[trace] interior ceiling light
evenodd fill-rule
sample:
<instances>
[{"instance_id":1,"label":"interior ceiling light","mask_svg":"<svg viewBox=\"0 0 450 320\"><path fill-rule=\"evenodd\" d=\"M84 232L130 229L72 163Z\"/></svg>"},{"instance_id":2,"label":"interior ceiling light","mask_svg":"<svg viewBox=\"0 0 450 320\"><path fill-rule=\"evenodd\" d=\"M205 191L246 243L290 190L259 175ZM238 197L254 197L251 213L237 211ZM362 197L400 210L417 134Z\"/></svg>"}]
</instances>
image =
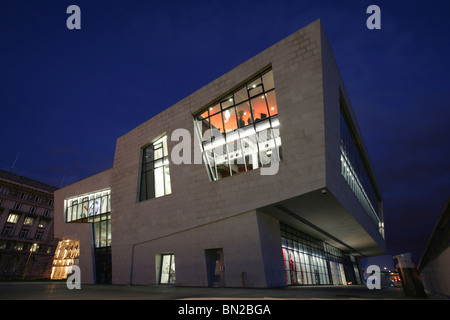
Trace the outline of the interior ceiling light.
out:
<instances>
[{"instance_id":1,"label":"interior ceiling light","mask_svg":"<svg viewBox=\"0 0 450 320\"><path fill-rule=\"evenodd\" d=\"M229 110L227 110L224 112L225 122L229 122L228 121L231 115Z\"/></svg>"}]
</instances>

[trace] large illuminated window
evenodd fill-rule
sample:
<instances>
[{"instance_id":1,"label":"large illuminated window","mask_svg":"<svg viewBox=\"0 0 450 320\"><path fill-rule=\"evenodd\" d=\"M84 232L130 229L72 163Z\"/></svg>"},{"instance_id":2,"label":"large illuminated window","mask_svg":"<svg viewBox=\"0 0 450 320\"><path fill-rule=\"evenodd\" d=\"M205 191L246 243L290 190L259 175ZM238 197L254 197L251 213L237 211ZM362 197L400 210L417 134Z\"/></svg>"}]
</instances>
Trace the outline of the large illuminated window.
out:
<instances>
[{"instance_id":1,"label":"large illuminated window","mask_svg":"<svg viewBox=\"0 0 450 320\"><path fill-rule=\"evenodd\" d=\"M194 117L196 130L200 140L204 159L212 181L262 167L270 167L272 162L281 160L281 142L279 131L278 111L272 70L268 70L200 112Z\"/></svg>"},{"instance_id":2,"label":"large illuminated window","mask_svg":"<svg viewBox=\"0 0 450 320\"><path fill-rule=\"evenodd\" d=\"M155 198L166 195L171 194L171 186L168 155L167 136L163 136L150 145L143 149L142 158L141 180L140 187L140 201Z\"/></svg>"},{"instance_id":3,"label":"large illuminated window","mask_svg":"<svg viewBox=\"0 0 450 320\"><path fill-rule=\"evenodd\" d=\"M80 249L80 244L79 240L73 240L65 239L59 241L54 257L52 270L50 279L54 280L61 279L66 279L72 272L72 265L78 264L78 261Z\"/></svg>"},{"instance_id":4,"label":"large illuminated window","mask_svg":"<svg viewBox=\"0 0 450 320\"><path fill-rule=\"evenodd\" d=\"M174 254L164 254L161 256L160 277L159 283L162 284L174 284L176 280L175 273L175 261Z\"/></svg>"},{"instance_id":5,"label":"large illuminated window","mask_svg":"<svg viewBox=\"0 0 450 320\"><path fill-rule=\"evenodd\" d=\"M337 248L310 236L300 231L290 227L284 224L280 224L282 251L287 285L340 285L349 283L356 284L360 284L359 271L354 257L350 254L346 254Z\"/></svg>"},{"instance_id":6,"label":"large illuminated window","mask_svg":"<svg viewBox=\"0 0 450 320\"><path fill-rule=\"evenodd\" d=\"M66 211L66 222L70 222L80 220L84 222L93 222L94 217L111 211L110 189L95 192L66 199L65 201Z\"/></svg>"}]
</instances>

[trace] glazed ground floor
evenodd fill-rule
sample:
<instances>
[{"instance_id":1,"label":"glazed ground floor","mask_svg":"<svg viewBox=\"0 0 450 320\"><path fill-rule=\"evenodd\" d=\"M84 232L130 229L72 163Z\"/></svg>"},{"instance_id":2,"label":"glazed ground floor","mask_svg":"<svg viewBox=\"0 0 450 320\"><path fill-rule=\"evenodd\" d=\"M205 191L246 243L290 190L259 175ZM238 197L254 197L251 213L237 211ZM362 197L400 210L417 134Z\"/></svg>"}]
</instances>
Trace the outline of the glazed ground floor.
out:
<instances>
[{"instance_id":1,"label":"glazed ground floor","mask_svg":"<svg viewBox=\"0 0 450 320\"><path fill-rule=\"evenodd\" d=\"M129 245L117 243L111 236L111 219L99 217L97 222L91 223L92 247L88 250L80 247L79 263L85 267L81 270L90 269L92 273L81 277L83 283L103 283L148 285L163 284L182 286L225 287L277 287L301 285L336 285L361 284L361 275L356 256L312 236L267 214L255 210L178 232L152 238Z\"/></svg>"}]
</instances>

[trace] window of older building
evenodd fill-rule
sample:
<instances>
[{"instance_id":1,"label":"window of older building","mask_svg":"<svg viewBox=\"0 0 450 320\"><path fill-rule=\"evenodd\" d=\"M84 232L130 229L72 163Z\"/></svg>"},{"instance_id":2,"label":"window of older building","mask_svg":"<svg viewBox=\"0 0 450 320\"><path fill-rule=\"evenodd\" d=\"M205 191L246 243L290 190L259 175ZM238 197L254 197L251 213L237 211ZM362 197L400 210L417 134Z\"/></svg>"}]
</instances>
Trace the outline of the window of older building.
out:
<instances>
[{"instance_id":1,"label":"window of older building","mask_svg":"<svg viewBox=\"0 0 450 320\"><path fill-rule=\"evenodd\" d=\"M32 217L25 217L23 224L24 225L32 226L31 225L33 224L34 220L34 218Z\"/></svg>"},{"instance_id":2,"label":"window of older building","mask_svg":"<svg viewBox=\"0 0 450 320\"><path fill-rule=\"evenodd\" d=\"M17 223L18 219L19 219L20 215L16 214L9 214L7 220L7 222L12 223Z\"/></svg>"}]
</instances>

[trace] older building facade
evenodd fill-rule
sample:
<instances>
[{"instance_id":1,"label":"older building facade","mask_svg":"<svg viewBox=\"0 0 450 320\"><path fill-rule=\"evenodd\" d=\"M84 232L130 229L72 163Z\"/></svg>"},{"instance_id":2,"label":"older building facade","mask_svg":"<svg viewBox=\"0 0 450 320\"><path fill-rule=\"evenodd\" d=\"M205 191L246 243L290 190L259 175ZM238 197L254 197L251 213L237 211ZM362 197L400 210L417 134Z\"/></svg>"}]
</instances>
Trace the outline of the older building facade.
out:
<instances>
[{"instance_id":1,"label":"older building facade","mask_svg":"<svg viewBox=\"0 0 450 320\"><path fill-rule=\"evenodd\" d=\"M308 285L361 283L358 258L385 253L382 200L348 96L322 25L318 20L282 40L149 120L117 140L113 167L55 192L56 233L58 237L80 241L79 265L84 283L149 284L174 284L184 286L273 287L291 285Z\"/></svg>"},{"instance_id":2,"label":"older building facade","mask_svg":"<svg viewBox=\"0 0 450 320\"><path fill-rule=\"evenodd\" d=\"M54 239L53 208L53 193L56 188L34 180L1 170L0 177L0 280L49 279L55 250L58 241Z\"/></svg>"}]
</instances>

